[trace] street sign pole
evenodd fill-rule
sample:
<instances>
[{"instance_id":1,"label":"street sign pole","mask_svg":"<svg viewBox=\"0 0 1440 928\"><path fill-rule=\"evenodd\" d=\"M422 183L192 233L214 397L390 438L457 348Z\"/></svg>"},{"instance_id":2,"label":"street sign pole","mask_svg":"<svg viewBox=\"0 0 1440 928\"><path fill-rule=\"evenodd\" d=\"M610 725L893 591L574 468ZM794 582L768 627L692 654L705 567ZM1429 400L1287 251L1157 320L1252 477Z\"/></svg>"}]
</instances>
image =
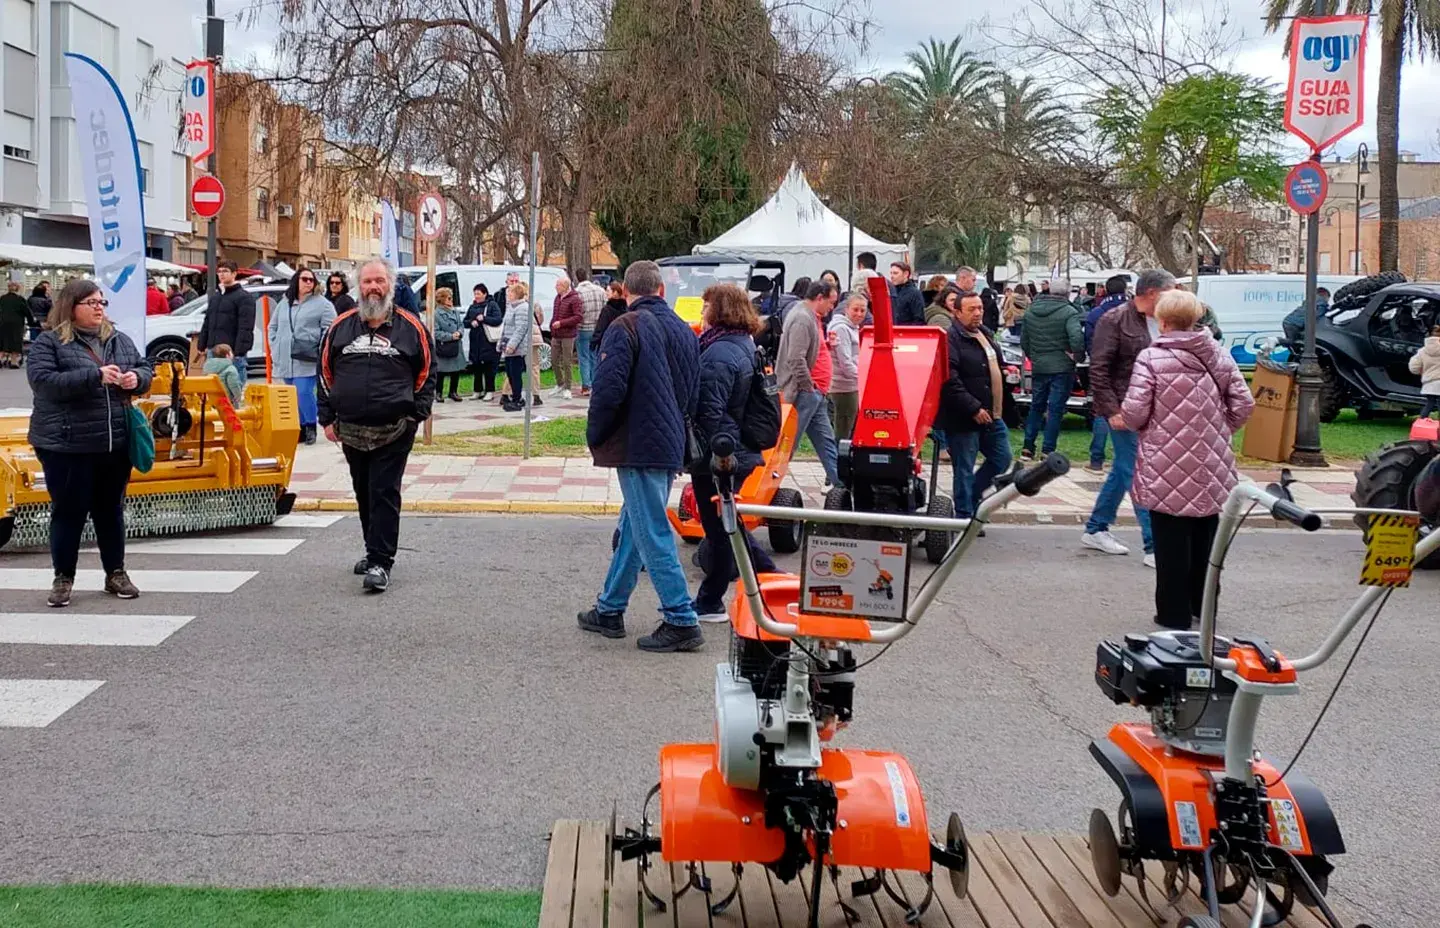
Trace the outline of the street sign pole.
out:
<instances>
[{"instance_id":1,"label":"street sign pole","mask_svg":"<svg viewBox=\"0 0 1440 928\"><path fill-rule=\"evenodd\" d=\"M1297 376L1298 394L1296 439L1290 460L1291 465L1308 467L1326 467L1327 463L1322 450L1319 431L1320 417L1320 393L1323 387L1323 378L1316 351L1318 242L1319 236L1319 210L1310 212L1306 218L1305 328L1303 349Z\"/></svg>"},{"instance_id":2,"label":"street sign pole","mask_svg":"<svg viewBox=\"0 0 1440 928\"><path fill-rule=\"evenodd\" d=\"M207 300L211 299L217 288L218 232L218 217L212 216L207 223L206 264L206 288ZM216 8L215 0L207 0L206 59L214 63L223 55L223 20L217 27ZM217 169L218 127L212 124L208 127L216 143L208 157L207 170L211 175L215 175ZM209 92L214 93L213 86Z\"/></svg>"},{"instance_id":3,"label":"street sign pole","mask_svg":"<svg viewBox=\"0 0 1440 928\"><path fill-rule=\"evenodd\" d=\"M446 227L446 209L443 197L435 190L421 195L417 205L417 236L427 243L426 302L424 309L429 330L433 339L436 323L436 259L438 246ZM433 444L433 415L425 420L423 427L423 444L428 445Z\"/></svg>"},{"instance_id":4,"label":"street sign pole","mask_svg":"<svg viewBox=\"0 0 1440 928\"><path fill-rule=\"evenodd\" d=\"M528 263L529 267L528 284L531 310L527 321L525 350L528 354L526 372L521 379L526 392L521 393L525 397L523 431L522 458L529 458L531 444L531 418L532 398L539 395L539 378L538 351L529 347L530 341L530 327L534 325L534 309L539 298L535 292L536 264L536 251L538 238L540 179L540 160L538 152L532 152L531 205L528 252Z\"/></svg>"}]
</instances>

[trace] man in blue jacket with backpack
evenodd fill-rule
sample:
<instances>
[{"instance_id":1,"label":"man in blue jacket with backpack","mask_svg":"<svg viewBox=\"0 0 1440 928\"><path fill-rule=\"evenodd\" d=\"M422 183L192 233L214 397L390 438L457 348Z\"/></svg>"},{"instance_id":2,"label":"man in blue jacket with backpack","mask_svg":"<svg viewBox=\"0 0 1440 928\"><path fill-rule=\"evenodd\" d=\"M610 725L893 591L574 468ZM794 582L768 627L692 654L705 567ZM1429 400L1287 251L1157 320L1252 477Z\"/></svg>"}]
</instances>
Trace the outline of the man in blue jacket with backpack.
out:
<instances>
[{"instance_id":1,"label":"man in blue jacket with backpack","mask_svg":"<svg viewBox=\"0 0 1440 928\"><path fill-rule=\"evenodd\" d=\"M625 637L624 615L643 564L660 598L662 620L654 632L636 642L642 650L657 652L693 651L704 644L666 510L675 475L687 466L687 440L696 410L699 390L699 349L696 335L665 301L660 269L653 261L636 261L626 268L623 287L629 310L606 329L594 373L586 437L596 466L617 468L623 499L617 544L602 591L593 608L578 615L579 627L612 638Z\"/></svg>"}]
</instances>

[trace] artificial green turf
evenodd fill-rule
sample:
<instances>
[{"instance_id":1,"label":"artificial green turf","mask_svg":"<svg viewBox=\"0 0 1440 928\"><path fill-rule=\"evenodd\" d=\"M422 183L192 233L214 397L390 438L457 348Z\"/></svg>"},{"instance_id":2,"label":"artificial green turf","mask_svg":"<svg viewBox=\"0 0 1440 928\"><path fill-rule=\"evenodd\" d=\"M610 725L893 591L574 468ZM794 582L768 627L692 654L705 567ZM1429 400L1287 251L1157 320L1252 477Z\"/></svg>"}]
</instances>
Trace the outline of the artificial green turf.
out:
<instances>
[{"instance_id":1,"label":"artificial green turf","mask_svg":"<svg viewBox=\"0 0 1440 928\"><path fill-rule=\"evenodd\" d=\"M8 928L373 928L449 928L534 928L538 921L541 894L534 892L480 892L344 889L268 889L242 890L156 886L79 884L56 886L0 886L0 924Z\"/></svg>"}]
</instances>

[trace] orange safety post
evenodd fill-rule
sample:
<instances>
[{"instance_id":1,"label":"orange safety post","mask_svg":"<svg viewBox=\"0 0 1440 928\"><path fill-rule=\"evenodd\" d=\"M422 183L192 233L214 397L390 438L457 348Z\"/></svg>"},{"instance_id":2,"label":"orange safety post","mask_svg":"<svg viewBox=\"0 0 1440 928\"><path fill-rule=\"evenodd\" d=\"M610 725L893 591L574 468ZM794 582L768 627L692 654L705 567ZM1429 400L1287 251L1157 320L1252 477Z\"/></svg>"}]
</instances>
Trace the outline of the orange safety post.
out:
<instances>
[{"instance_id":1,"label":"orange safety post","mask_svg":"<svg viewBox=\"0 0 1440 928\"><path fill-rule=\"evenodd\" d=\"M272 383L273 364L268 332L271 308L271 301L269 295L262 295L261 300L263 325L262 326L262 334L265 352L265 361L266 383Z\"/></svg>"}]
</instances>

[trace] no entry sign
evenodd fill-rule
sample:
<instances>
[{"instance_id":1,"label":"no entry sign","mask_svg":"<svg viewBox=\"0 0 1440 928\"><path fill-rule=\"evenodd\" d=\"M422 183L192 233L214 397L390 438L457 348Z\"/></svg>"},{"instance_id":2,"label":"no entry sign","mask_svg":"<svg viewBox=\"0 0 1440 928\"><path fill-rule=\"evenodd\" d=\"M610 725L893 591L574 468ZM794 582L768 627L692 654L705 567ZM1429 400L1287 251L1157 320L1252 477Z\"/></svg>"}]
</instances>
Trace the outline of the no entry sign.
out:
<instances>
[{"instance_id":1,"label":"no entry sign","mask_svg":"<svg viewBox=\"0 0 1440 928\"><path fill-rule=\"evenodd\" d=\"M192 208L197 216L207 219L215 217L223 208L225 197L225 191L219 180L212 175L200 175L195 180L191 188L190 201Z\"/></svg>"},{"instance_id":2,"label":"no entry sign","mask_svg":"<svg viewBox=\"0 0 1440 928\"><path fill-rule=\"evenodd\" d=\"M1314 161L1306 161L1295 166L1288 174L1284 183L1284 190L1287 201L1293 210L1302 215L1309 215L1320 209L1326 198L1328 191L1328 176L1320 164Z\"/></svg>"},{"instance_id":3,"label":"no entry sign","mask_svg":"<svg viewBox=\"0 0 1440 928\"><path fill-rule=\"evenodd\" d=\"M1291 37L1289 82L1287 87L1284 125L1290 132L1306 142L1314 152L1319 152L1362 124L1364 105L1364 57L1368 17L1360 16L1304 17L1294 19Z\"/></svg>"}]
</instances>

